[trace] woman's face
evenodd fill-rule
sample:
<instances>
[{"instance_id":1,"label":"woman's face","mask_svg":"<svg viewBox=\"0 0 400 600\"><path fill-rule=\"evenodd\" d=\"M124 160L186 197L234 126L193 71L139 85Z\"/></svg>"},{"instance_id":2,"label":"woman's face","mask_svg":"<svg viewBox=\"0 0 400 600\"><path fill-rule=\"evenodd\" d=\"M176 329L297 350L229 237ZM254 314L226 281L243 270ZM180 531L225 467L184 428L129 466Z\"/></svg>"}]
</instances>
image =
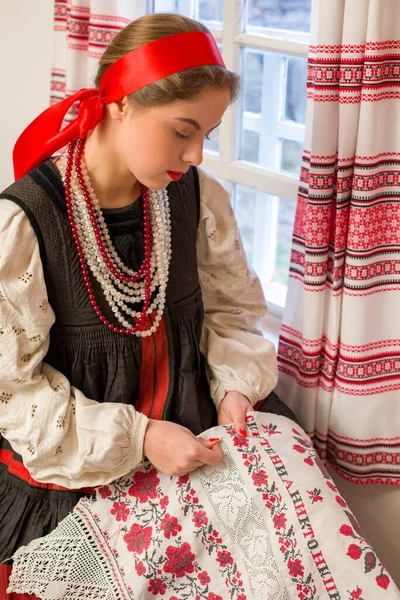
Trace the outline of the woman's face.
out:
<instances>
[{"instance_id":1,"label":"woman's face","mask_svg":"<svg viewBox=\"0 0 400 600\"><path fill-rule=\"evenodd\" d=\"M113 138L118 159L119 166L131 173L144 185L153 189L165 188L175 177L167 172L185 173L191 165L198 166L202 163L204 139L219 125L230 102L230 93L228 89L206 88L196 100L178 100L162 106L149 108L137 108L126 102L120 116L115 124Z\"/></svg>"}]
</instances>

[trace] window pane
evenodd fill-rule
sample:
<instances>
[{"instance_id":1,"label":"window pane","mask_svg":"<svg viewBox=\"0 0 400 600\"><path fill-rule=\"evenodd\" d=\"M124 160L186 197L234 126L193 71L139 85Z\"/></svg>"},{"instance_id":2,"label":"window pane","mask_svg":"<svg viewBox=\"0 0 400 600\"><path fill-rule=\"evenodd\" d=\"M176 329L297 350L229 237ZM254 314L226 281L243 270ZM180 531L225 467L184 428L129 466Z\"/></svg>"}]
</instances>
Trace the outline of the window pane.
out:
<instances>
[{"instance_id":1,"label":"window pane","mask_svg":"<svg viewBox=\"0 0 400 600\"><path fill-rule=\"evenodd\" d=\"M260 137L259 133L252 131L247 130L243 130L242 135L242 141L239 159L246 161L256 163L258 162L259 146Z\"/></svg>"},{"instance_id":2,"label":"window pane","mask_svg":"<svg viewBox=\"0 0 400 600\"><path fill-rule=\"evenodd\" d=\"M281 168L283 170L293 173L298 176L300 172L301 163L303 146L297 142L286 140L282 140Z\"/></svg>"},{"instance_id":3,"label":"window pane","mask_svg":"<svg viewBox=\"0 0 400 600\"><path fill-rule=\"evenodd\" d=\"M267 298L271 299L271 288L280 289L282 293L278 296L274 293L274 303L280 297L280 303L283 307L288 278L290 252L295 210L295 202L267 194L246 186L235 185L234 194L234 209L248 260L259 276Z\"/></svg>"},{"instance_id":4,"label":"window pane","mask_svg":"<svg viewBox=\"0 0 400 600\"><path fill-rule=\"evenodd\" d=\"M212 132L211 133L209 137L211 139L207 140L207 138L204 143L204 147L205 149L214 151L218 152L219 150L219 128L218 128Z\"/></svg>"},{"instance_id":5,"label":"window pane","mask_svg":"<svg viewBox=\"0 0 400 600\"><path fill-rule=\"evenodd\" d=\"M200 21L215 21L222 22L223 14L223 0L199 0L199 15L198 17Z\"/></svg>"},{"instance_id":6,"label":"window pane","mask_svg":"<svg viewBox=\"0 0 400 600\"><path fill-rule=\"evenodd\" d=\"M247 16L247 24L251 26L294 31L299 32L310 32L310 24L311 0L247 0L248 5Z\"/></svg>"},{"instance_id":7,"label":"window pane","mask_svg":"<svg viewBox=\"0 0 400 600\"><path fill-rule=\"evenodd\" d=\"M243 87L243 100L241 104L240 117L241 121L240 130L239 159L249 161L278 171L285 170L298 174L304 136L304 130L306 99L306 78L307 72L306 59L292 58L281 54L257 51L245 47L242 57L243 71L242 75Z\"/></svg>"},{"instance_id":8,"label":"window pane","mask_svg":"<svg viewBox=\"0 0 400 600\"><path fill-rule=\"evenodd\" d=\"M272 281L283 285L287 287L289 275L289 267L293 229L294 225L295 208L295 204L293 201L289 201L283 198L279 198L278 225L278 234L275 258L274 268L272 277Z\"/></svg>"},{"instance_id":9,"label":"window pane","mask_svg":"<svg viewBox=\"0 0 400 600\"><path fill-rule=\"evenodd\" d=\"M244 56L244 74L245 78L244 85L244 110L256 113L261 113L261 107L262 80L263 72L263 54L258 52L245 51Z\"/></svg>"},{"instance_id":10,"label":"window pane","mask_svg":"<svg viewBox=\"0 0 400 600\"><path fill-rule=\"evenodd\" d=\"M202 21L214 21L222 23L223 7L223 0L197 0L197 2L193 2L190 0L154 0L154 12L172 12Z\"/></svg>"},{"instance_id":11,"label":"window pane","mask_svg":"<svg viewBox=\"0 0 400 600\"><path fill-rule=\"evenodd\" d=\"M285 117L287 120L291 120L297 123L305 124L306 116L306 94L304 88L307 78L307 64L304 59L292 58L287 59L287 81L286 92L285 113Z\"/></svg>"},{"instance_id":12,"label":"window pane","mask_svg":"<svg viewBox=\"0 0 400 600\"><path fill-rule=\"evenodd\" d=\"M194 15L192 14L191 5L192 4L190 0L154 0L154 12L171 12L175 13L192 18Z\"/></svg>"}]
</instances>

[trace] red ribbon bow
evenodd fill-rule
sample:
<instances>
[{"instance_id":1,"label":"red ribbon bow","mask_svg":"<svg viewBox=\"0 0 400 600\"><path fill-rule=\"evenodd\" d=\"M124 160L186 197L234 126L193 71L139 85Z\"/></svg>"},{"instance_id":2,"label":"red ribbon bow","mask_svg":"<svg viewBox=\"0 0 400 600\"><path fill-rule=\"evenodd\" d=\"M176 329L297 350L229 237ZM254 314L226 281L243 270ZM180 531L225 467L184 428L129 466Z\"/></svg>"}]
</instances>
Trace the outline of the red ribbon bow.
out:
<instances>
[{"instance_id":1,"label":"red ribbon bow","mask_svg":"<svg viewBox=\"0 0 400 600\"><path fill-rule=\"evenodd\" d=\"M41 162L69 143L72 139L86 137L89 131L99 123L103 115L104 109L104 103L100 97L99 90L93 89L82 89L73 95L52 106L39 115L21 134L14 148L13 154L14 172L16 181ZM67 112L75 102L80 102L78 116L63 129L61 127ZM36 147L42 149L33 155L29 150Z\"/></svg>"},{"instance_id":2,"label":"red ribbon bow","mask_svg":"<svg viewBox=\"0 0 400 600\"><path fill-rule=\"evenodd\" d=\"M72 96L53 105L42 113L25 129L16 142L13 153L15 179L19 179L44 160L76 138L85 138L90 130L99 123L104 113L104 106L134 92L151 83L178 72L194 67L211 64L225 66L215 41L211 34L191 31L175 34L161 38L134 50L123 56L107 69L101 81L100 90L89 88L80 90ZM75 102L80 102L78 117L61 130L62 125L67 112Z\"/></svg>"}]
</instances>

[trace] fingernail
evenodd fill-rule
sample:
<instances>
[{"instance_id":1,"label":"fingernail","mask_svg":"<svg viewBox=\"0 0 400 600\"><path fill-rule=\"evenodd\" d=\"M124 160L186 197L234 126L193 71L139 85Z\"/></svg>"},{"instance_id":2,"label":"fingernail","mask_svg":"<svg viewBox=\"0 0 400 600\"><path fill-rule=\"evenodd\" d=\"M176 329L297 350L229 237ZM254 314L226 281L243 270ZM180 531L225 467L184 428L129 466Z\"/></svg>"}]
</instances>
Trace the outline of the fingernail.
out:
<instances>
[{"instance_id":1,"label":"fingernail","mask_svg":"<svg viewBox=\"0 0 400 600\"><path fill-rule=\"evenodd\" d=\"M207 441L213 442L220 441L220 438L209 438L209 440Z\"/></svg>"},{"instance_id":2,"label":"fingernail","mask_svg":"<svg viewBox=\"0 0 400 600\"><path fill-rule=\"evenodd\" d=\"M247 437L247 433L245 429L241 428L243 429L239 429L239 432L242 437Z\"/></svg>"}]
</instances>

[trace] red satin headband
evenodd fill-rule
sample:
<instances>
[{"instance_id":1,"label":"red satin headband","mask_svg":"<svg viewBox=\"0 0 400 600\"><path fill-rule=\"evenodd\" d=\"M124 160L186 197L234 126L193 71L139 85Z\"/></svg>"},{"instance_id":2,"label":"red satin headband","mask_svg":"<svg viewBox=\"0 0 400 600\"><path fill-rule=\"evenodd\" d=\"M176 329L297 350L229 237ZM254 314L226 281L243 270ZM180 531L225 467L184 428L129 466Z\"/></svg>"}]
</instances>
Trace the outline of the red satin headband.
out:
<instances>
[{"instance_id":1,"label":"red satin headband","mask_svg":"<svg viewBox=\"0 0 400 600\"><path fill-rule=\"evenodd\" d=\"M123 56L107 69L101 80L100 89L82 89L70 97L52 106L39 115L22 133L16 142L13 153L14 172L16 181L47 158L76 138L84 138L90 130L96 126L102 118L105 105L118 100L152 83L170 75L191 68L211 64L225 66L215 41L211 34L203 32L184 32L164 37L143 46ZM68 109L76 102L80 102L78 117L61 130L61 127Z\"/></svg>"}]
</instances>

